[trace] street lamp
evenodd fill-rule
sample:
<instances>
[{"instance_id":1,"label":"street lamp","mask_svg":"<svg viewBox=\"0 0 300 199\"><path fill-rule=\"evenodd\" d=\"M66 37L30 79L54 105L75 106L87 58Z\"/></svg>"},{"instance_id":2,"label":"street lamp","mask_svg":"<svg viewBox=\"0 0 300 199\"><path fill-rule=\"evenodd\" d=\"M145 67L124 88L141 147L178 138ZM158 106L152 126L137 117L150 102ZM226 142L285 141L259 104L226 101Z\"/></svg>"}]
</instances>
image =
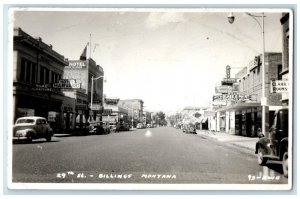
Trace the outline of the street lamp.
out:
<instances>
[{"instance_id":1,"label":"street lamp","mask_svg":"<svg viewBox=\"0 0 300 199\"><path fill-rule=\"evenodd\" d=\"M90 104L91 108L91 112L92 114L93 102L93 84L94 80L97 80L104 77L105 76L100 76L95 78L92 76L91 82L92 80L91 85L91 100Z\"/></svg>"},{"instance_id":2,"label":"street lamp","mask_svg":"<svg viewBox=\"0 0 300 199\"><path fill-rule=\"evenodd\" d=\"M262 42L262 95L261 99L262 113L262 133L267 137L268 130L269 124L269 118L266 93L265 88L266 83L265 80L265 44L264 25L264 20L265 16L264 13L261 13L261 15L254 15L246 12L246 14L254 19L260 27L261 28ZM233 23L235 18L232 12L228 16L228 20L231 25ZM257 18L261 18L261 23L259 22Z\"/></svg>"}]
</instances>

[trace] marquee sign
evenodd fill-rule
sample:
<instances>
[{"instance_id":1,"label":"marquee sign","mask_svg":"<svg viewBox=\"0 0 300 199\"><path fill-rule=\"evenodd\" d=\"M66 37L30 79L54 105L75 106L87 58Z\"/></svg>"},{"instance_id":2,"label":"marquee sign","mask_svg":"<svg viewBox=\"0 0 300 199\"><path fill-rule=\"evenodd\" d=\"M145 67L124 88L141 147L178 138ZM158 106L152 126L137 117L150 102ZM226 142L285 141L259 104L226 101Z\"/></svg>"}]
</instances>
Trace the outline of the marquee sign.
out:
<instances>
[{"instance_id":1,"label":"marquee sign","mask_svg":"<svg viewBox=\"0 0 300 199\"><path fill-rule=\"evenodd\" d=\"M53 88L68 89L77 89L81 88L81 83L80 83L74 79L62 79L61 81L60 79L58 83L53 83Z\"/></svg>"},{"instance_id":2,"label":"marquee sign","mask_svg":"<svg viewBox=\"0 0 300 199\"><path fill-rule=\"evenodd\" d=\"M244 101L248 100L252 101L256 101L256 100L255 96L251 95L247 95L233 94L224 94L222 95L213 95L213 101L225 101L223 100L228 101Z\"/></svg>"}]
</instances>

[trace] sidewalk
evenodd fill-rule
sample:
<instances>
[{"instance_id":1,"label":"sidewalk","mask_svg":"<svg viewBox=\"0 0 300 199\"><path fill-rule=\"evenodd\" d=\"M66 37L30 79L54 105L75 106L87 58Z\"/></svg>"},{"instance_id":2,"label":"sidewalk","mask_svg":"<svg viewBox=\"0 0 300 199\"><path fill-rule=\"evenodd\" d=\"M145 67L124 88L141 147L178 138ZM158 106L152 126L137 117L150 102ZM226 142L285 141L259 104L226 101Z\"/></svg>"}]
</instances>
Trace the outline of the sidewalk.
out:
<instances>
[{"instance_id":1,"label":"sidewalk","mask_svg":"<svg viewBox=\"0 0 300 199\"><path fill-rule=\"evenodd\" d=\"M247 150L247 152L248 152L254 155L255 153L255 145L258 140L258 137L247 137L235 135L233 135L223 132L210 132L207 130L197 130L197 135L201 136L202 137L218 141L219 142L225 142L230 144Z\"/></svg>"}]
</instances>

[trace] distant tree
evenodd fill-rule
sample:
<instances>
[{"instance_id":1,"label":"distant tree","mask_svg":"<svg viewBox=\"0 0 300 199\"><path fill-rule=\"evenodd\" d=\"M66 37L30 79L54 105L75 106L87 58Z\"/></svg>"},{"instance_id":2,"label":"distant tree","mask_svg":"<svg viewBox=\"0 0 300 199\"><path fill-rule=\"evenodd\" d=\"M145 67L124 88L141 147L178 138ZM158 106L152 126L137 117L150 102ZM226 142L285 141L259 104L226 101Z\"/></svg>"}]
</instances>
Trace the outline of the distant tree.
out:
<instances>
[{"instance_id":1,"label":"distant tree","mask_svg":"<svg viewBox=\"0 0 300 199\"><path fill-rule=\"evenodd\" d=\"M167 124L165 113L164 114L161 110L160 112L156 113L155 118L156 124L160 124L158 125L163 126Z\"/></svg>"}]
</instances>

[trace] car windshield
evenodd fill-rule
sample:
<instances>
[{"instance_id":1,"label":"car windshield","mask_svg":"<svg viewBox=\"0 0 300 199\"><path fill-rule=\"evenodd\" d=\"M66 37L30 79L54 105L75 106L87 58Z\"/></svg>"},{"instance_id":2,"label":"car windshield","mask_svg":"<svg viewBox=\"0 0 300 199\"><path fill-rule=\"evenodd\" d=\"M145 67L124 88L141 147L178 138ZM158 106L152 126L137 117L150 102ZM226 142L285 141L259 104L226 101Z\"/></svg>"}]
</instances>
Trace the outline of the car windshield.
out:
<instances>
[{"instance_id":1,"label":"car windshield","mask_svg":"<svg viewBox=\"0 0 300 199\"><path fill-rule=\"evenodd\" d=\"M16 124L29 123L33 124L34 122L34 120L32 119L19 119L16 123Z\"/></svg>"}]
</instances>

